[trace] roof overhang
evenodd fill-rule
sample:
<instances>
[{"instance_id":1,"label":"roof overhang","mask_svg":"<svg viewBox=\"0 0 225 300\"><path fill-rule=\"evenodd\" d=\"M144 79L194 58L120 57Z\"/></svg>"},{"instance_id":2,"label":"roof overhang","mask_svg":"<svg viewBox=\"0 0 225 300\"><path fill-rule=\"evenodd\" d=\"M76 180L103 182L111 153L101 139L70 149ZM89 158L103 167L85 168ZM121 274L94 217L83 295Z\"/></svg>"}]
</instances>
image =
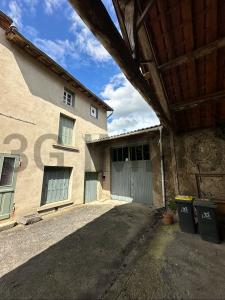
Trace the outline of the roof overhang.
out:
<instances>
[{"instance_id":1,"label":"roof overhang","mask_svg":"<svg viewBox=\"0 0 225 300\"><path fill-rule=\"evenodd\" d=\"M150 127L136 130L134 131L128 132L121 134L112 136L108 136L104 137L94 140L86 141L87 144L98 144L112 141L119 140L132 137L135 137L146 134L155 133L159 131L162 127L161 125L157 125L157 126Z\"/></svg>"},{"instance_id":2,"label":"roof overhang","mask_svg":"<svg viewBox=\"0 0 225 300\"><path fill-rule=\"evenodd\" d=\"M159 101L159 97L155 92L155 88L146 81L140 69L138 64L132 55L129 49L111 19L101 0L87 0L83 1L77 0L70 0L70 3L73 5L77 12L89 28L115 60L127 78L131 83L140 93L143 97L154 110L163 125L170 128L172 127L170 115L166 102Z\"/></svg>"},{"instance_id":3,"label":"roof overhang","mask_svg":"<svg viewBox=\"0 0 225 300\"><path fill-rule=\"evenodd\" d=\"M24 51L46 67L52 72L64 80L70 85L80 92L84 94L94 102L102 107L107 111L113 111L113 109L86 87L72 75L68 72L61 66L58 64L51 58L37 47L20 33L18 31L15 26L10 26L12 21L11 19L7 19L8 17L2 13L0 15L0 22L1 26L6 32L6 38Z\"/></svg>"},{"instance_id":4,"label":"roof overhang","mask_svg":"<svg viewBox=\"0 0 225 300\"><path fill-rule=\"evenodd\" d=\"M175 1L153 0L134 1L113 0L124 40L138 63L147 81L154 86L158 94L163 90L176 131L180 132L209 127L219 126L225 122L225 82L224 78L225 36L225 2L217 0L208 1L204 0L200 1L180 0ZM133 5L136 13L132 19L129 7ZM156 80L155 75L156 71L159 76L160 81ZM133 25L133 31L129 30Z\"/></svg>"},{"instance_id":5,"label":"roof overhang","mask_svg":"<svg viewBox=\"0 0 225 300\"><path fill-rule=\"evenodd\" d=\"M225 82L224 78L225 46L225 2L218 0L209 1L205 0L200 1L182 0L173 1L157 0L113 0L123 37L122 42L120 35L100 0L88 0L84 1L70 0L77 12L99 40L114 58L128 79L152 107L160 118L162 124L175 129L178 133L196 129L225 125Z\"/></svg>"},{"instance_id":6,"label":"roof overhang","mask_svg":"<svg viewBox=\"0 0 225 300\"><path fill-rule=\"evenodd\" d=\"M0 12L0 27L4 29L5 30L7 29L12 25L13 21L13 20L1 11Z\"/></svg>"}]
</instances>

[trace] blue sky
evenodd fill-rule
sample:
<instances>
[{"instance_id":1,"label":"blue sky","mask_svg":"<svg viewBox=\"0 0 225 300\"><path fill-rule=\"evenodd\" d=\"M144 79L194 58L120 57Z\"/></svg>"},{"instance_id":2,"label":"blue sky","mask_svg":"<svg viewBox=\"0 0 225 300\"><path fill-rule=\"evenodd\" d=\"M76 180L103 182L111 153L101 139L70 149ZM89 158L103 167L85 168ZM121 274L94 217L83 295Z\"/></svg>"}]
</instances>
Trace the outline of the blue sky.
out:
<instances>
[{"instance_id":1,"label":"blue sky","mask_svg":"<svg viewBox=\"0 0 225 300\"><path fill-rule=\"evenodd\" d=\"M115 134L149 126L157 124L158 120L154 113L137 92L124 77L116 64L105 49L98 42L80 18L72 8L67 0L0 0L0 9L12 18L19 31L76 77L80 81L114 108L115 112L110 120L108 127L110 134ZM105 6L117 27L118 24L111 0L103 0Z\"/></svg>"}]
</instances>

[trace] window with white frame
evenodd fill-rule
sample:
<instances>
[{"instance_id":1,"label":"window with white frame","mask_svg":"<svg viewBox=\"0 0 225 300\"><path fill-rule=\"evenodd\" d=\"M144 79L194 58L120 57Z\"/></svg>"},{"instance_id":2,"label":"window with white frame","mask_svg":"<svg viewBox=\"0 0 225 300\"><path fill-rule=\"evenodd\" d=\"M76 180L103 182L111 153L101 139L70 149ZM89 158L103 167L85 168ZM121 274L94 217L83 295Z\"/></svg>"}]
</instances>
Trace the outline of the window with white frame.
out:
<instances>
[{"instance_id":1,"label":"window with white frame","mask_svg":"<svg viewBox=\"0 0 225 300\"><path fill-rule=\"evenodd\" d=\"M64 88L64 93L63 102L64 104L69 106L74 107L74 94L71 92L65 89Z\"/></svg>"},{"instance_id":2,"label":"window with white frame","mask_svg":"<svg viewBox=\"0 0 225 300\"><path fill-rule=\"evenodd\" d=\"M95 118L97 119L98 117L98 109L95 107L91 105L90 108L90 115Z\"/></svg>"}]
</instances>

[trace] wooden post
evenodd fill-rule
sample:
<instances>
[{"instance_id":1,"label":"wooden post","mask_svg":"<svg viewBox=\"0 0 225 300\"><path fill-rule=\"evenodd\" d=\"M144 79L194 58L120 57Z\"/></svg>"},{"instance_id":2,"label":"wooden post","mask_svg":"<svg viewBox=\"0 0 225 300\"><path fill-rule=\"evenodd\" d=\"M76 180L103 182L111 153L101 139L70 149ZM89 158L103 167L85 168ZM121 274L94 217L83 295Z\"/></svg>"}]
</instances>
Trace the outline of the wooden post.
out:
<instances>
[{"instance_id":1,"label":"wooden post","mask_svg":"<svg viewBox=\"0 0 225 300\"><path fill-rule=\"evenodd\" d=\"M178 195L180 194L179 185L178 173L177 168L176 151L175 147L174 138L173 132L170 132L170 141L171 157L171 161L173 176L174 182L174 186L175 194Z\"/></svg>"}]
</instances>

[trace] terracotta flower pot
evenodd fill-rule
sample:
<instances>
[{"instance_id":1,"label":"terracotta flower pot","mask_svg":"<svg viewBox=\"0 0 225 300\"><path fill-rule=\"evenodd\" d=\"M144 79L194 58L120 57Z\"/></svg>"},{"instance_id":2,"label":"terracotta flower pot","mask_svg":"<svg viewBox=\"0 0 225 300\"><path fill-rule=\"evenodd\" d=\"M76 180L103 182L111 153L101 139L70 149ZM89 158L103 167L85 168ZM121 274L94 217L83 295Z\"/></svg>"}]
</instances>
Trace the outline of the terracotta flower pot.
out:
<instances>
[{"instance_id":1,"label":"terracotta flower pot","mask_svg":"<svg viewBox=\"0 0 225 300\"><path fill-rule=\"evenodd\" d=\"M170 225L174 223L174 216L172 212L166 211L163 215L163 223L166 225Z\"/></svg>"}]
</instances>

